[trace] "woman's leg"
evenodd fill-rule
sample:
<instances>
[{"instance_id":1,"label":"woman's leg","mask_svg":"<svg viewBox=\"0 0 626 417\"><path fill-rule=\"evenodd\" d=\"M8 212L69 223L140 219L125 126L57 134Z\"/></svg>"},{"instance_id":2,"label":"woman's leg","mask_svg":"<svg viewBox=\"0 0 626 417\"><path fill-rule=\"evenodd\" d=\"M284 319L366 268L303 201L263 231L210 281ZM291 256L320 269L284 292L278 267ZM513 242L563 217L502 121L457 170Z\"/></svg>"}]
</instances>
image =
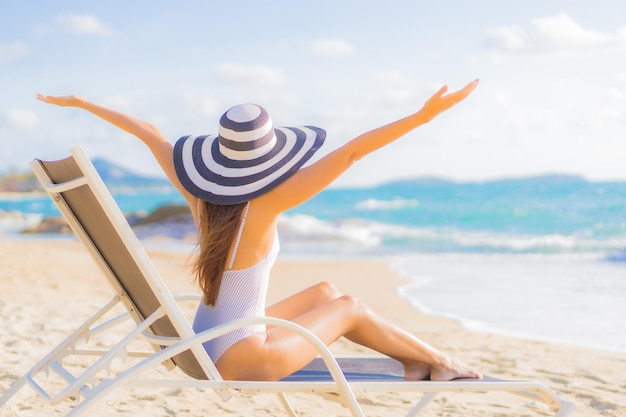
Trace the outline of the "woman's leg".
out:
<instances>
[{"instance_id":1,"label":"woman's leg","mask_svg":"<svg viewBox=\"0 0 626 417\"><path fill-rule=\"evenodd\" d=\"M450 358L386 321L357 300L349 296L332 297L337 295L329 284L321 284L310 288L268 308L268 313L275 313L275 316L286 318L310 330L328 345L342 336L401 361L405 367L405 376L409 379L422 379L430 374L432 380L448 380L460 377L481 377L478 373L467 366ZM245 339L232 346L219 360L216 364L226 379L279 379L301 368L317 355L317 350L307 341L289 329L278 327L268 328L267 333L255 335ZM324 302L324 297L332 299Z\"/></svg>"},{"instance_id":2,"label":"woman's leg","mask_svg":"<svg viewBox=\"0 0 626 417\"><path fill-rule=\"evenodd\" d=\"M315 285L282 300L274 304L266 309L266 316L281 318L287 320L291 320L333 300L340 298L343 294L332 284L327 282L322 282ZM356 343L365 345L365 342L360 340L356 334L349 333L342 336Z\"/></svg>"},{"instance_id":3,"label":"woman's leg","mask_svg":"<svg viewBox=\"0 0 626 417\"><path fill-rule=\"evenodd\" d=\"M274 304L265 311L268 316L282 318L287 320L291 320L308 312L319 306L341 297L342 295L338 289L332 284L327 282L321 282ZM394 358L405 364L405 374L408 379L423 379L431 375L431 367L424 363L417 362L405 358L397 357L376 348L370 344L370 340L366 339L360 338L358 332L352 332L342 335L355 343L369 347ZM396 333L401 333L408 338L413 339L412 342L421 344L426 348L433 349L418 339L407 334L375 314L370 310L373 317L379 320L381 325Z\"/></svg>"}]
</instances>

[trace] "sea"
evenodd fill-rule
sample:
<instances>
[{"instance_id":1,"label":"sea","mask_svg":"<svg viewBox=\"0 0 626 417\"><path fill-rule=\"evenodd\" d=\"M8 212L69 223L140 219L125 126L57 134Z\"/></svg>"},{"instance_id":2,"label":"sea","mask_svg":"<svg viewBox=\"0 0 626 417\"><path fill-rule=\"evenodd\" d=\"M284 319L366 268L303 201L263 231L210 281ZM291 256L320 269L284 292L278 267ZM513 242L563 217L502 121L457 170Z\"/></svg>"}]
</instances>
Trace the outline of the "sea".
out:
<instances>
[{"instance_id":1,"label":"sea","mask_svg":"<svg viewBox=\"0 0 626 417\"><path fill-rule=\"evenodd\" d=\"M435 178L425 178L395 182L368 188L329 188L301 206L284 213L279 222L283 257L314 259L377 259L388 263L405 280L398 292L422 312L455 319L469 329L615 351L626 350L626 182L591 182L579 177L554 175L476 182L456 182ZM20 231L59 214L49 197L38 194L11 194L0 197L0 237L19 239L59 239L68 237L22 235ZM124 213L136 215L148 214L160 206L185 203L174 189L165 187L154 189L112 189L113 196ZM165 223L154 229L170 239L152 239L144 229L140 235L146 246L160 246L172 250L191 250L193 245L182 237L179 223Z\"/></svg>"}]
</instances>

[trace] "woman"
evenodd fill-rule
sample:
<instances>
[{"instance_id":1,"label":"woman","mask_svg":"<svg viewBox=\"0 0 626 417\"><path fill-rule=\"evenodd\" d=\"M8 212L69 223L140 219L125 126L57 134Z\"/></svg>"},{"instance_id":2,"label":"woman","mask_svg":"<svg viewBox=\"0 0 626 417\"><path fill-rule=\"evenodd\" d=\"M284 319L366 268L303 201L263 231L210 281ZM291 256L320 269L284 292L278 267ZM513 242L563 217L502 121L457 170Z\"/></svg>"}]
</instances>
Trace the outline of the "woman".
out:
<instances>
[{"instance_id":1,"label":"woman","mask_svg":"<svg viewBox=\"0 0 626 417\"><path fill-rule=\"evenodd\" d=\"M462 377L481 378L479 373L466 365L449 357L389 323L353 297L341 294L330 283L321 283L268 307L265 302L269 273L278 253L277 221L281 213L309 199L324 189L356 161L429 121L468 96L477 84L477 80L460 90L448 94L445 86L432 96L418 112L384 126L360 135L309 166L301 168L323 143L326 132L316 127L274 128L267 112L258 105L246 104L233 107L221 117L217 135L184 136L173 145L153 125L75 96L55 97L38 94L37 98L46 103L82 108L141 139L148 147L172 183L183 195L191 208L199 233L200 252L194 268L204 297L198 308L193 329L198 332L236 318L267 315L292 321L310 330L328 346L341 336L401 361L407 379L449 380ZM305 366L317 353L314 347L294 332L280 327L250 326L205 343L205 348L225 379L256 380L277 380Z\"/></svg>"}]
</instances>

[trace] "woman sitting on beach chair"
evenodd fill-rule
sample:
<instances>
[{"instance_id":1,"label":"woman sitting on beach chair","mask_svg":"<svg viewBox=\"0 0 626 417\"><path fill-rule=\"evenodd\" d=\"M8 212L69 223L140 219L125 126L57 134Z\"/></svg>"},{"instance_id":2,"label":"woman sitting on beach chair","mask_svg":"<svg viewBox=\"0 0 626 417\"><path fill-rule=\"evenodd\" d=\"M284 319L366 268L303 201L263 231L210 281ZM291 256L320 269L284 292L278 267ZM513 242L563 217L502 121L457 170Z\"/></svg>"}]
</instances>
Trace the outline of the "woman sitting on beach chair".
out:
<instances>
[{"instance_id":1,"label":"woman sitting on beach chair","mask_svg":"<svg viewBox=\"0 0 626 417\"><path fill-rule=\"evenodd\" d=\"M281 213L306 201L324 189L356 161L429 121L468 96L477 85L477 80L458 91L447 94L446 86L431 97L418 112L359 136L308 166L302 167L322 145L326 132L314 126L290 127L274 127L266 110L254 104L236 105L221 116L217 135L183 136L173 145L151 124L96 104L77 96L58 97L38 95L38 99L47 103L84 109L141 139L148 147L174 186L182 193L189 205L198 228L199 250L194 269L204 296L198 308L193 328L197 332L243 317L265 315L290 320L310 330L328 345L343 337L401 361L407 379L451 380L457 378L482 378L479 373L463 363L451 358L388 322L353 297L341 294L330 283L320 283L266 308L266 294L270 271L278 253L277 221ZM298 370L311 361L318 352L305 339L285 328L252 326L237 330L205 343L206 350L225 379L252 380L278 380Z\"/></svg>"}]
</instances>

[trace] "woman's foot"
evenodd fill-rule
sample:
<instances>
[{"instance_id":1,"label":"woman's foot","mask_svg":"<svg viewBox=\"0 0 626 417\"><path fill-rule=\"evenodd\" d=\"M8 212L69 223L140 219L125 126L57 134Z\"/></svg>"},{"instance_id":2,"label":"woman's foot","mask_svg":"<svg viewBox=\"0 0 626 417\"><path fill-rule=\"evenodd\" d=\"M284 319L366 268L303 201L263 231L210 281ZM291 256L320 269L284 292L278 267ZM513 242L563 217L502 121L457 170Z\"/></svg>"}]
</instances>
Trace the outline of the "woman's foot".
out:
<instances>
[{"instance_id":1,"label":"woman's foot","mask_svg":"<svg viewBox=\"0 0 626 417\"><path fill-rule=\"evenodd\" d=\"M420 363L413 364L404 364L404 376L406 380L423 380L427 378L431 373L430 369L427 365Z\"/></svg>"},{"instance_id":2,"label":"woman's foot","mask_svg":"<svg viewBox=\"0 0 626 417\"><path fill-rule=\"evenodd\" d=\"M439 364L433 365L430 370L430 380L435 381L448 381L461 378L467 378L482 379L483 375L464 363L450 358L446 358Z\"/></svg>"}]
</instances>

